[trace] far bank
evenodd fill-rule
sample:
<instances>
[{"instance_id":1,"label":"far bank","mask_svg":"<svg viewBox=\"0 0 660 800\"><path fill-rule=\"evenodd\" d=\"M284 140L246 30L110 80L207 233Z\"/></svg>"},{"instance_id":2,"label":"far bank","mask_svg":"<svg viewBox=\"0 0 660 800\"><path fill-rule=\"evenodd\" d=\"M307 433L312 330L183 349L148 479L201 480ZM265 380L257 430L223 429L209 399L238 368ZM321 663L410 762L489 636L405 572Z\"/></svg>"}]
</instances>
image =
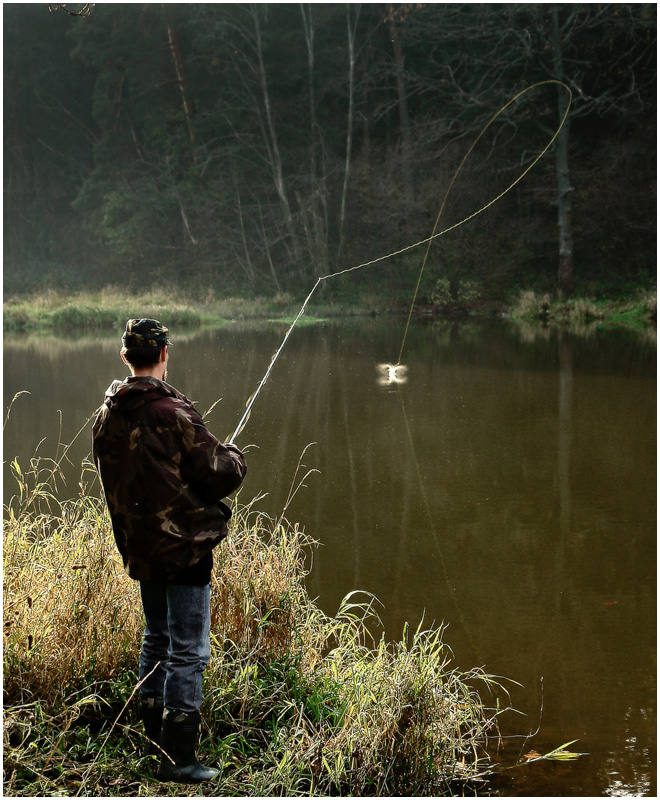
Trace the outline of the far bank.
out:
<instances>
[{"instance_id":1,"label":"far bank","mask_svg":"<svg viewBox=\"0 0 660 800\"><path fill-rule=\"evenodd\" d=\"M205 295L175 288L133 293L113 287L107 287L101 290L72 292L50 289L24 296L8 296L3 302L3 330L8 331L65 330L69 329L106 330L123 327L127 318L150 317L161 319L171 326L195 328L248 320L270 320L291 321L299 312L304 299L283 292L269 297L222 297L210 289ZM598 297L581 295L566 299L525 289L498 300L468 293L437 292L416 302L411 309L414 315L445 317L464 316L501 317L534 321L544 325L582 325L587 324L641 328L656 325L657 289L636 288L616 296ZM410 313L412 299L371 296L346 300L331 298L310 303L301 322L337 317L395 315Z\"/></svg>"}]
</instances>

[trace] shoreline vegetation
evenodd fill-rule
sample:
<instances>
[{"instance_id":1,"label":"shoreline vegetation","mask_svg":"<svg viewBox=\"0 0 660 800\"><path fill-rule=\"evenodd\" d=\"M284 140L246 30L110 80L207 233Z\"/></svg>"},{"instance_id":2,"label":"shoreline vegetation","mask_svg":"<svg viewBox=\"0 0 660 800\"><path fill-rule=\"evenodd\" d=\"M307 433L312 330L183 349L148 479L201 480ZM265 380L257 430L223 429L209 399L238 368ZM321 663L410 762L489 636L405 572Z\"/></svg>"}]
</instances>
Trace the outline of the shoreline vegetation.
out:
<instances>
[{"instance_id":1,"label":"shoreline vegetation","mask_svg":"<svg viewBox=\"0 0 660 800\"><path fill-rule=\"evenodd\" d=\"M375 597L358 592L349 594L334 617L326 614L308 596L304 582L316 542L297 525L269 518L258 511L258 498L245 506L236 503L229 536L217 553L212 594L212 658L205 677L202 744L205 759L222 767L220 780L206 786L204 793L219 796L386 795L451 795L483 789L493 768L488 746L500 741L497 718L509 706L503 680L486 674L480 667L463 672L451 666L452 654L442 640L443 628L406 630L396 643L373 637L378 622ZM4 561L4 793L13 796L168 796L171 787L154 780L152 760L138 757L145 740L136 714L137 665L142 623L136 584L125 576L114 543L104 503L87 491L95 479L92 464L83 464L79 497L62 502L57 499L58 468L54 461L35 457L25 472L16 461L11 465L19 489L5 506ZM181 787L178 794L198 794L197 786Z\"/></svg>"},{"instance_id":2,"label":"shoreline vegetation","mask_svg":"<svg viewBox=\"0 0 660 800\"><path fill-rule=\"evenodd\" d=\"M220 297L211 289L204 295L175 290L158 292L131 292L108 287L104 290L74 293L49 289L32 295L7 297L3 305L3 328L5 332L62 331L77 328L92 331L122 329L127 319L138 315L155 317L179 328L213 327L236 321L278 321L289 324L299 311L303 299L284 293L268 297ZM579 296L563 300L550 294L524 290L502 302L485 301L478 293L449 292L449 287L439 286L429 299L417 303L413 313L418 316L453 317L496 317L537 322L543 325L588 325L642 329L656 324L657 289L636 288L614 298ZM410 298L396 302L372 296L349 301L312 301L299 324L322 319L409 313Z\"/></svg>"}]
</instances>

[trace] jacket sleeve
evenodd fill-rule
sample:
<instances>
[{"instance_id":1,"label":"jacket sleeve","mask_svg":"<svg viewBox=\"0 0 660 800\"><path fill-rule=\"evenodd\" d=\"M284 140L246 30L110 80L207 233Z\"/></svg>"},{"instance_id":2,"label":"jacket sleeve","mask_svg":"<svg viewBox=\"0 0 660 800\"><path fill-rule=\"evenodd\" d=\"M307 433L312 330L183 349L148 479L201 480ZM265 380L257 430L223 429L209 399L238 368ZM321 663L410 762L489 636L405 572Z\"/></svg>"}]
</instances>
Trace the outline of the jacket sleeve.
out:
<instances>
[{"instance_id":1,"label":"jacket sleeve","mask_svg":"<svg viewBox=\"0 0 660 800\"><path fill-rule=\"evenodd\" d=\"M181 435L181 450L180 469L182 478L186 481L208 502L215 502L229 495L239 487L247 471L246 461L241 451L233 445L221 443L206 427L198 413L191 408L178 408L177 413L177 427Z\"/></svg>"}]
</instances>

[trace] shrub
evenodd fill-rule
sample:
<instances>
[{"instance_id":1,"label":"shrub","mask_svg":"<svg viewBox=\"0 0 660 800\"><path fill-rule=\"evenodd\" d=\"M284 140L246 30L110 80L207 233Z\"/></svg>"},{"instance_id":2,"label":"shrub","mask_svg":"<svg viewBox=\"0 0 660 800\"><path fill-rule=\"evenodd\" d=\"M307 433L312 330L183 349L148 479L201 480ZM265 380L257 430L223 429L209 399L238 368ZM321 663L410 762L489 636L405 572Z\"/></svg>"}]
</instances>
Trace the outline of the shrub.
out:
<instances>
[{"instance_id":1,"label":"shrub","mask_svg":"<svg viewBox=\"0 0 660 800\"><path fill-rule=\"evenodd\" d=\"M3 315L3 330L19 330L25 328L29 322L29 316L23 308L10 308L5 307Z\"/></svg>"},{"instance_id":2,"label":"shrub","mask_svg":"<svg viewBox=\"0 0 660 800\"><path fill-rule=\"evenodd\" d=\"M462 305L469 306L479 299L482 293L482 286L476 281L468 279L463 279L459 281L456 292L456 298L458 303Z\"/></svg>"},{"instance_id":3,"label":"shrub","mask_svg":"<svg viewBox=\"0 0 660 800\"><path fill-rule=\"evenodd\" d=\"M440 308L445 308L451 304L453 299L450 288L450 280L446 277L442 277L437 280L434 288L431 294L431 299L432 303Z\"/></svg>"},{"instance_id":4,"label":"shrub","mask_svg":"<svg viewBox=\"0 0 660 800\"><path fill-rule=\"evenodd\" d=\"M550 297L548 294L538 295L532 290L522 290L519 294L512 307L510 313L512 317L523 319L548 319L553 315Z\"/></svg>"},{"instance_id":5,"label":"shrub","mask_svg":"<svg viewBox=\"0 0 660 800\"><path fill-rule=\"evenodd\" d=\"M604 315L602 310L594 301L589 298L577 298L570 301L568 305L568 317L572 323L587 323L602 319Z\"/></svg>"},{"instance_id":6,"label":"shrub","mask_svg":"<svg viewBox=\"0 0 660 800\"><path fill-rule=\"evenodd\" d=\"M441 310L469 310L481 297L483 289L480 283L474 280L464 278L457 280L453 286L448 276L437 279L430 298L432 303Z\"/></svg>"},{"instance_id":7,"label":"shrub","mask_svg":"<svg viewBox=\"0 0 660 800\"><path fill-rule=\"evenodd\" d=\"M640 291L639 296L640 301L646 310L647 315L650 319L655 320L657 316L657 289L645 290Z\"/></svg>"},{"instance_id":8,"label":"shrub","mask_svg":"<svg viewBox=\"0 0 660 800\"><path fill-rule=\"evenodd\" d=\"M68 304L63 307L55 310L50 314L50 318L53 325L63 328L95 328L104 326L108 327L117 321L117 315L114 310L104 309L84 305Z\"/></svg>"}]
</instances>

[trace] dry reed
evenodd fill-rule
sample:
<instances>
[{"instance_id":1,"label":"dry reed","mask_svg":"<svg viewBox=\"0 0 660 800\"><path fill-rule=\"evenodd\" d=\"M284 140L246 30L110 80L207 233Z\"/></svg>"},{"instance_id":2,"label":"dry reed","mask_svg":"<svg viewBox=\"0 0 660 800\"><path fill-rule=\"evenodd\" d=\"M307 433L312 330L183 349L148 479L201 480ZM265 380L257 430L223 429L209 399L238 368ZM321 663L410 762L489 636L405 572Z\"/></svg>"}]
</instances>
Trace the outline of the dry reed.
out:
<instances>
[{"instance_id":1,"label":"dry reed","mask_svg":"<svg viewBox=\"0 0 660 800\"><path fill-rule=\"evenodd\" d=\"M135 584L124 579L122 566L99 501L87 497L77 503L64 503L61 517L55 521L47 514L25 514L6 521L4 539L4 644L5 662L4 687L6 703L25 702L37 697L53 709L61 697L89 683L113 680L136 659L140 623L139 600Z\"/></svg>"},{"instance_id":2,"label":"dry reed","mask_svg":"<svg viewBox=\"0 0 660 800\"><path fill-rule=\"evenodd\" d=\"M477 670L463 673L450 667L450 653L442 641L442 630L406 632L399 643L373 642L369 633L376 619L373 597L351 594L334 617L326 614L309 598L304 583L314 542L297 526L263 516L252 505L236 509L228 538L219 549L213 578L212 623L213 656L205 677L205 748L223 768L222 779L209 790L216 795L381 794L447 794L479 777L489 764L484 750L488 734L496 734L496 712L485 708L474 686L493 688L495 681ZM124 575L103 502L85 495L43 510L43 487L5 521L4 569L5 792L20 795L70 794L145 795L164 794L167 788L148 780L146 767L133 766L142 733L134 718L116 715L135 687L142 618L136 585Z\"/></svg>"}]
</instances>

